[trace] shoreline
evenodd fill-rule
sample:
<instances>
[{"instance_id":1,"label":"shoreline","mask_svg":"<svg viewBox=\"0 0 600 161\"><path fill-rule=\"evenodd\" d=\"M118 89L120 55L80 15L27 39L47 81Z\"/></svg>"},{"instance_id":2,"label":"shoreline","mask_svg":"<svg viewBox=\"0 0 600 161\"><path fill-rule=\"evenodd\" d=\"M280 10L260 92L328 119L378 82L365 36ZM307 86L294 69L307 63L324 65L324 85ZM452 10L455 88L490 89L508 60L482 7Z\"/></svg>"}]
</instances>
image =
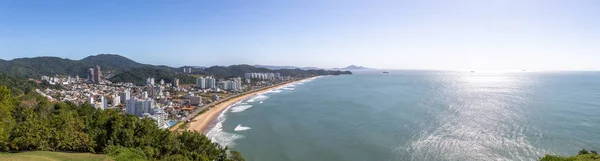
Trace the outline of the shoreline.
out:
<instances>
[{"instance_id":1,"label":"shoreline","mask_svg":"<svg viewBox=\"0 0 600 161\"><path fill-rule=\"evenodd\" d=\"M240 101L247 99L256 95L260 93L263 93L271 90L277 88L294 83L305 80L310 79L315 77L311 77L284 83L276 85L248 93L242 95L228 100L220 103L209 109L205 112L193 118L186 129L187 130L199 132L204 134L204 133L214 120L225 110L232 105Z\"/></svg>"}]
</instances>

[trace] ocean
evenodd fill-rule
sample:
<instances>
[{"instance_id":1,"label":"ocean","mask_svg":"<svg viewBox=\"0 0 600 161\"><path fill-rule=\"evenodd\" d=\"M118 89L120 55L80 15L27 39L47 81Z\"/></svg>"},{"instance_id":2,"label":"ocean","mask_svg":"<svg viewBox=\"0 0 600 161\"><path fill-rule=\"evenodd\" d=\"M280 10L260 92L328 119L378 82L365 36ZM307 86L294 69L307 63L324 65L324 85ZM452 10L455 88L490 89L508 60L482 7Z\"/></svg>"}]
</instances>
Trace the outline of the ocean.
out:
<instances>
[{"instance_id":1,"label":"ocean","mask_svg":"<svg viewBox=\"0 0 600 161\"><path fill-rule=\"evenodd\" d=\"M233 105L223 112L215 121L214 126L206 135L214 141L238 151L249 161L385 161L408 160L535 160L547 154L575 155L582 148L600 151L600 72L514 72L510 73L490 72L408 71L392 71L384 75L380 70L340 76L325 76L291 85L261 94Z\"/></svg>"}]
</instances>

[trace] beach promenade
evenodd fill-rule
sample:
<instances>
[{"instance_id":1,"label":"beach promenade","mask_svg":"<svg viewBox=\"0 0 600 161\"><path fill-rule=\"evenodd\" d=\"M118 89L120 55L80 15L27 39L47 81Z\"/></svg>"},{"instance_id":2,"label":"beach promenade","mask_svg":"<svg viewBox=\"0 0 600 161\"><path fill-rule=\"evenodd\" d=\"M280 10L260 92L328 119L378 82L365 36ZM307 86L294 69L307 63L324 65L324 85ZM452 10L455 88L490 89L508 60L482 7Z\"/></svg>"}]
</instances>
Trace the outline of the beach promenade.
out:
<instances>
[{"instance_id":1,"label":"beach promenade","mask_svg":"<svg viewBox=\"0 0 600 161\"><path fill-rule=\"evenodd\" d=\"M235 103L249 98L261 93L263 93L273 89L279 88L286 85L307 79L314 78L312 77L308 78L291 81L285 82L270 86L257 89L239 94L228 97L223 99L216 102L211 103L201 107L188 116L190 120L187 124L189 125L184 129L180 129L179 126L181 126L185 123L184 121L180 122L174 126L170 129L171 131L184 130L188 130L195 131L203 133L213 120L220 115L220 113L228 107ZM208 110L201 114L198 114L203 110L208 109Z\"/></svg>"}]
</instances>

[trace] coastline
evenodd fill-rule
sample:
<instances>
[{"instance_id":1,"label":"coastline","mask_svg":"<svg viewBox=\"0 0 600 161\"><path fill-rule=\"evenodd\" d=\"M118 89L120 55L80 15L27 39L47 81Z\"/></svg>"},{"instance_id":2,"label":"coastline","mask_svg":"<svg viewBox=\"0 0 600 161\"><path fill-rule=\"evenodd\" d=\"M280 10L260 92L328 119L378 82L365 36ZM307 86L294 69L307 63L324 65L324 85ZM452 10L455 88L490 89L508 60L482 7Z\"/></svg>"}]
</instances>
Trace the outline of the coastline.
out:
<instances>
[{"instance_id":1,"label":"coastline","mask_svg":"<svg viewBox=\"0 0 600 161\"><path fill-rule=\"evenodd\" d=\"M306 78L289 82L268 87L248 93L242 95L228 100L220 103L209 109L205 112L193 118L186 130L196 131L202 133L203 133L208 129L206 129L213 121L215 119L226 109L237 102L247 99L256 95L260 93L263 93L289 84L294 83L308 79L314 78L315 77Z\"/></svg>"}]
</instances>

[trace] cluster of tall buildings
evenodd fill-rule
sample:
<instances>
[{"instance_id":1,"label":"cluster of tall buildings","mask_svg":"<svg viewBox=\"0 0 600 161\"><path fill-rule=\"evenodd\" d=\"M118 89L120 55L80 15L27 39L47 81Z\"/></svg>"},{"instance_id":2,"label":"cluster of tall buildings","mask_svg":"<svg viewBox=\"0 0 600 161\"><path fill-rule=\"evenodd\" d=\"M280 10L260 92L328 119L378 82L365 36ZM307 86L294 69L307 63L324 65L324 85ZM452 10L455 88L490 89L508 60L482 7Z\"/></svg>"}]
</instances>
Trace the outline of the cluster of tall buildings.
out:
<instances>
[{"instance_id":1,"label":"cluster of tall buildings","mask_svg":"<svg viewBox=\"0 0 600 161\"><path fill-rule=\"evenodd\" d=\"M280 73L245 73L244 77L248 79L255 79L266 80L270 80L279 79L281 77Z\"/></svg>"},{"instance_id":2,"label":"cluster of tall buildings","mask_svg":"<svg viewBox=\"0 0 600 161\"><path fill-rule=\"evenodd\" d=\"M138 117L142 117L144 113L150 113L154 112L152 110L154 102L154 100L149 98L137 99L139 98L132 98L128 100L127 101L127 105L126 110L128 114L132 114L138 116Z\"/></svg>"},{"instance_id":3,"label":"cluster of tall buildings","mask_svg":"<svg viewBox=\"0 0 600 161\"><path fill-rule=\"evenodd\" d=\"M147 78L146 83L147 86L154 86L155 82L155 79L153 78Z\"/></svg>"},{"instance_id":4,"label":"cluster of tall buildings","mask_svg":"<svg viewBox=\"0 0 600 161\"><path fill-rule=\"evenodd\" d=\"M204 89L215 89L217 88L216 83L216 78L212 77L199 77L198 79L197 77L196 84L197 88Z\"/></svg>"},{"instance_id":5,"label":"cluster of tall buildings","mask_svg":"<svg viewBox=\"0 0 600 161\"><path fill-rule=\"evenodd\" d=\"M233 78L229 80L225 81L220 81L218 84L218 86L220 89L232 91L241 91L242 89L242 82L241 78L237 77L239 78Z\"/></svg>"},{"instance_id":6,"label":"cluster of tall buildings","mask_svg":"<svg viewBox=\"0 0 600 161\"><path fill-rule=\"evenodd\" d=\"M154 120L160 128L167 128L170 126L167 124L168 114L161 109L156 104L153 99L149 98L146 97L141 99L135 98L131 98L127 100L126 111L129 114L135 115L139 117L150 118Z\"/></svg>"},{"instance_id":7,"label":"cluster of tall buildings","mask_svg":"<svg viewBox=\"0 0 600 161\"><path fill-rule=\"evenodd\" d=\"M108 108L107 103L107 99L103 96L99 96L98 102L96 99L93 95L89 97L88 103L98 109L104 110Z\"/></svg>"},{"instance_id":8,"label":"cluster of tall buildings","mask_svg":"<svg viewBox=\"0 0 600 161\"><path fill-rule=\"evenodd\" d=\"M89 71L88 76L88 80L92 83L101 83L102 81L102 74L100 66L97 65L96 68L90 68Z\"/></svg>"},{"instance_id":9,"label":"cluster of tall buildings","mask_svg":"<svg viewBox=\"0 0 600 161\"><path fill-rule=\"evenodd\" d=\"M183 73L192 73L192 68L190 67L184 67L183 69Z\"/></svg>"}]
</instances>

